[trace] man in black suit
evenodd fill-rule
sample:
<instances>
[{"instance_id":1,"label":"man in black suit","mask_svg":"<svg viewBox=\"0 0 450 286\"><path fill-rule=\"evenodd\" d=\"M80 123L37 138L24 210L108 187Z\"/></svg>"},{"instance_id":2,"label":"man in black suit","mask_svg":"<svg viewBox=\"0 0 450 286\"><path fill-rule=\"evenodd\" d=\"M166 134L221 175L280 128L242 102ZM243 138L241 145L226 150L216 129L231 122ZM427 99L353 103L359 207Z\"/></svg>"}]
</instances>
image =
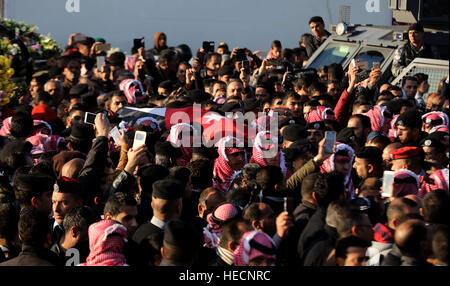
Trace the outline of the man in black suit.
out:
<instances>
[{"instance_id":1,"label":"man in black suit","mask_svg":"<svg viewBox=\"0 0 450 286\"><path fill-rule=\"evenodd\" d=\"M46 215L32 207L25 207L21 212L18 227L19 236L22 243L22 250L18 256L0 264L0 266L54 266L56 262L55 257L51 256L51 252L44 248L49 231L47 227L48 219Z\"/></svg>"},{"instance_id":2,"label":"man in black suit","mask_svg":"<svg viewBox=\"0 0 450 286\"><path fill-rule=\"evenodd\" d=\"M153 249L149 242L154 235L161 236L168 222L173 219L177 219L180 217L182 209L182 198L184 194L185 187L176 180L172 179L166 179L157 181L153 184L152 201L151 205L153 209L153 217L149 222L145 223L138 228L133 236L133 240L140 245L144 254L148 259L150 261L154 251L159 252L159 249Z\"/></svg>"},{"instance_id":3,"label":"man in black suit","mask_svg":"<svg viewBox=\"0 0 450 286\"><path fill-rule=\"evenodd\" d=\"M167 222L167 227L164 233L163 242L163 246L161 249L162 260L160 266L193 266L198 256L201 247L203 243L203 238L199 232L190 224L178 219L174 219Z\"/></svg>"}]
</instances>

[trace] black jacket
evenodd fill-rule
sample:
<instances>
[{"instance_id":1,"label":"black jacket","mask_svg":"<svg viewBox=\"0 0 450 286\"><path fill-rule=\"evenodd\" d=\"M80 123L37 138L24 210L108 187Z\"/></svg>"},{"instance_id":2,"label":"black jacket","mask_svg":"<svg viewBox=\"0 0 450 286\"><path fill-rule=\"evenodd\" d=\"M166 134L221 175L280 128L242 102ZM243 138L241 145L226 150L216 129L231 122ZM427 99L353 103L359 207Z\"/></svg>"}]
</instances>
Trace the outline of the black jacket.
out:
<instances>
[{"instance_id":1,"label":"black jacket","mask_svg":"<svg viewBox=\"0 0 450 286\"><path fill-rule=\"evenodd\" d=\"M308 254L304 260L303 266L323 266L327 259L330 253L335 247L338 236L336 229L327 225L326 224L323 233L324 235L323 240L316 242L312 247Z\"/></svg>"},{"instance_id":2,"label":"black jacket","mask_svg":"<svg viewBox=\"0 0 450 286\"><path fill-rule=\"evenodd\" d=\"M305 44L304 42L308 57L311 57L316 50L321 46L326 39L325 37L325 39L321 41L314 36L313 35L312 39L306 39ZM326 37L328 37L332 34L325 30Z\"/></svg>"},{"instance_id":3,"label":"black jacket","mask_svg":"<svg viewBox=\"0 0 450 286\"><path fill-rule=\"evenodd\" d=\"M81 171L79 176L79 180L82 185L84 193L85 203L86 205L91 206L93 205L93 200L96 195L103 199L104 194L98 193L101 188L101 179L104 175L105 166L107 165L108 145L108 137L100 136L95 138L92 145L90 150L87 155L85 163ZM104 201L96 207L96 211L98 215L103 215L103 208L106 201Z\"/></svg>"},{"instance_id":4,"label":"black jacket","mask_svg":"<svg viewBox=\"0 0 450 286\"><path fill-rule=\"evenodd\" d=\"M424 44L422 48L418 51L413 47L409 41L403 45L399 47L395 50L394 57L392 64L391 72L395 77L399 75L403 70L406 67L416 58L438 58L438 52L432 49L430 45Z\"/></svg>"},{"instance_id":5,"label":"black jacket","mask_svg":"<svg viewBox=\"0 0 450 286\"><path fill-rule=\"evenodd\" d=\"M322 207L318 207L318 208L314 214L311 218L300 236L297 246L297 250L300 260L303 261L306 257L308 252L314 244L314 243L323 238L323 231L325 224L326 212L326 208Z\"/></svg>"},{"instance_id":6,"label":"black jacket","mask_svg":"<svg viewBox=\"0 0 450 286\"><path fill-rule=\"evenodd\" d=\"M412 257L404 256L401 257L401 262L400 266L431 266L433 265L427 262L427 261Z\"/></svg>"},{"instance_id":7,"label":"black jacket","mask_svg":"<svg viewBox=\"0 0 450 286\"><path fill-rule=\"evenodd\" d=\"M22 246L22 250L18 256L14 258L8 260L0 264L0 266L55 266L55 258L46 250L38 250L32 247L28 246Z\"/></svg>"},{"instance_id":8,"label":"black jacket","mask_svg":"<svg viewBox=\"0 0 450 286\"><path fill-rule=\"evenodd\" d=\"M137 246L132 248L135 248L134 253L137 247L140 252L141 257L136 260L136 264L142 265L152 265L154 255L160 253L160 249L156 249L150 242L150 240L154 239L158 240L161 245L163 240L164 230L158 227L150 222L147 222L139 227L136 231L132 239Z\"/></svg>"},{"instance_id":9,"label":"black jacket","mask_svg":"<svg viewBox=\"0 0 450 286\"><path fill-rule=\"evenodd\" d=\"M382 262L381 266L399 266L402 264L401 257L402 256L399 248L394 244L391 250L384 258Z\"/></svg>"},{"instance_id":10,"label":"black jacket","mask_svg":"<svg viewBox=\"0 0 450 286\"><path fill-rule=\"evenodd\" d=\"M208 265L208 266L223 267L230 267L234 266L234 264L230 265L225 262L217 253L216 256Z\"/></svg>"}]
</instances>

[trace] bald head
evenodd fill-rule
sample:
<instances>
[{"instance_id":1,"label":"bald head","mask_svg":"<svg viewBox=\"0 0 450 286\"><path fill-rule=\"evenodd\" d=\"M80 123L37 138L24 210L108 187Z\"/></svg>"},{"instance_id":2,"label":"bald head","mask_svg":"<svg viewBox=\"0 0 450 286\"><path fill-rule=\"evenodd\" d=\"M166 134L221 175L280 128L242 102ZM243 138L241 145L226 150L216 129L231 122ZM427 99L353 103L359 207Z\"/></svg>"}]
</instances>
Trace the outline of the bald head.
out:
<instances>
[{"instance_id":1,"label":"bald head","mask_svg":"<svg viewBox=\"0 0 450 286\"><path fill-rule=\"evenodd\" d=\"M416 219L410 219L401 224L396 230L395 235L395 243L398 247L403 255L418 258L426 247L427 243L427 229L424 221Z\"/></svg>"},{"instance_id":2,"label":"bald head","mask_svg":"<svg viewBox=\"0 0 450 286\"><path fill-rule=\"evenodd\" d=\"M84 165L85 162L86 161L80 158L76 158L71 160L64 164L62 169L61 172L61 176L70 178L77 179Z\"/></svg>"}]
</instances>

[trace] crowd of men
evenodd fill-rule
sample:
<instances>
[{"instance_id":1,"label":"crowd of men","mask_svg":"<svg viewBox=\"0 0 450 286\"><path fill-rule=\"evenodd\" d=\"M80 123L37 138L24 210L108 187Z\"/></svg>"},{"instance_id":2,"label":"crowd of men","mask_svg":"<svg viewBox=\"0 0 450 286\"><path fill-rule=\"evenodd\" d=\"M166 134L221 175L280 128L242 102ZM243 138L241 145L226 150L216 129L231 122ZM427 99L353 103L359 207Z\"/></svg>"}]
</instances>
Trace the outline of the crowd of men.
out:
<instances>
[{"instance_id":1,"label":"crowd of men","mask_svg":"<svg viewBox=\"0 0 450 286\"><path fill-rule=\"evenodd\" d=\"M346 72L338 62L314 71L303 71L302 66L329 35L320 16L309 20L312 34L304 34L296 48L283 48L280 41L273 41L267 56L241 48L230 49L224 42L211 50L205 45L193 55L188 45L170 47L166 34L155 33L153 49L147 50L136 40L129 57L122 52L107 53L101 49L104 39L72 34L62 55L35 73L25 94L1 109L0 151L0 266L92 266L96 265L121 266L413 266L448 265L449 188L448 183L449 145L448 135L449 77L442 79L438 90L429 90L428 75L420 73L403 78L401 87L382 82L380 69L371 69L367 78L361 79L359 65L351 64ZM224 116L226 112L253 112L259 117L248 125L258 130L256 137L239 146L240 139L230 136L222 137L214 147L180 145L182 134L194 135L195 124L179 123L168 128L150 115L133 119L124 125L121 113L126 107L149 108L185 108L195 104ZM409 41L396 51L391 73L397 75L416 57L434 57L424 39L424 29L419 23L408 28ZM138 130L146 133L145 145L133 147L133 139ZM336 143L330 151L324 135L336 131ZM384 171L393 171L393 183L382 188ZM275 116L278 134L271 133L267 127ZM94 122L85 123L86 112L96 113ZM118 126L120 136L112 138L110 130ZM276 152L271 157L263 156L268 149ZM96 59L105 56L104 64Z\"/></svg>"}]
</instances>

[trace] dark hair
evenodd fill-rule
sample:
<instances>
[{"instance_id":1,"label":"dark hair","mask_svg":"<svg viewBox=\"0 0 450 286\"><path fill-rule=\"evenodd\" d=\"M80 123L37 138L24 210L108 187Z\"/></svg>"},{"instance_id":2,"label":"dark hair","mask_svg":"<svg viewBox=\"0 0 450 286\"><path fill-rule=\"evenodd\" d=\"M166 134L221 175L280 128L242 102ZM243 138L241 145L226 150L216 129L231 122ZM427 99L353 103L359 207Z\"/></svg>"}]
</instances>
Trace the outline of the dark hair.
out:
<instances>
[{"instance_id":1,"label":"dark hair","mask_svg":"<svg viewBox=\"0 0 450 286\"><path fill-rule=\"evenodd\" d=\"M44 248L44 242L46 241L47 235L49 232L48 223L48 219L47 215L39 211L32 207L26 207L21 210L18 226L18 232L22 242L22 245L31 246L40 249Z\"/></svg>"},{"instance_id":2,"label":"dark hair","mask_svg":"<svg viewBox=\"0 0 450 286\"><path fill-rule=\"evenodd\" d=\"M228 243L231 242L237 247L240 243L241 240L244 233L244 232L239 229L239 224L244 223L248 224L247 223L247 221L241 218L237 218L239 219L234 219L225 223L222 229L222 230L219 242L219 246L220 246L226 249L228 248Z\"/></svg>"},{"instance_id":3,"label":"dark hair","mask_svg":"<svg viewBox=\"0 0 450 286\"><path fill-rule=\"evenodd\" d=\"M383 149L392 142L390 140L387 136L376 136L376 137L369 141L367 142L370 142L374 144L381 144L383 148Z\"/></svg>"},{"instance_id":4,"label":"dark hair","mask_svg":"<svg viewBox=\"0 0 450 286\"><path fill-rule=\"evenodd\" d=\"M361 114L355 114L350 117L350 119L354 118L358 118L360 121L363 127L363 129L370 129L371 131L371 122L369 117L365 115Z\"/></svg>"},{"instance_id":5,"label":"dark hair","mask_svg":"<svg viewBox=\"0 0 450 286\"><path fill-rule=\"evenodd\" d=\"M32 167L29 173L30 174L45 175L50 177L54 180L58 179L57 178L57 175L54 170L52 165L47 164L49 163L40 162Z\"/></svg>"},{"instance_id":6,"label":"dark hair","mask_svg":"<svg viewBox=\"0 0 450 286\"><path fill-rule=\"evenodd\" d=\"M449 236L448 225L439 225L437 229L435 230L432 242L432 247L434 256L441 262L447 263L448 264L449 259L449 255L448 244Z\"/></svg>"},{"instance_id":7,"label":"dark hair","mask_svg":"<svg viewBox=\"0 0 450 286\"><path fill-rule=\"evenodd\" d=\"M418 79L416 77L412 76L406 76L402 78L401 86L403 87L406 83L407 80L414 81L418 82Z\"/></svg>"},{"instance_id":8,"label":"dark hair","mask_svg":"<svg viewBox=\"0 0 450 286\"><path fill-rule=\"evenodd\" d=\"M151 172L147 172L145 171L142 173L138 174L139 176L139 183L141 187L143 193L153 194L152 193L152 187L153 183L157 181L157 180L164 179L169 176L170 172L169 172L168 168L165 167L161 165L155 165L157 164L153 165L144 168L152 168Z\"/></svg>"},{"instance_id":9,"label":"dark hair","mask_svg":"<svg viewBox=\"0 0 450 286\"><path fill-rule=\"evenodd\" d=\"M222 58L221 57L221 55L215 52L210 52L212 53L208 53L206 56L205 60L205 64L209 63L213 58L214 57Z\"/></svg>"},{"instance_id":10,"label":"dark hair","mask_svg":"<svg viewBox=\"0 0 450 286\"><path fill-rule=\"evenodd\" d=\"M405 106L408 107L412 107L413 105L409 100L397 97L384 104L391 113L392 114L400 114L401 109Z\"/></svg>"},{"instance_id":11,"label":"dark hair","mask_svg":"<svg viewBox=\"0 0 450 286\"><path fill-rule=\"evenodd\" d=\"M162 51L161 52L159 57L159 61L158 59L160 65L162 64L166 64L168 62L174 57L176 56L176 53L170 49L166 49Z\"/></svg>"},{"instance_id":12,"label":"dark hair","mask_svg":"<svg viewBox=\"0 0 450 286\"><path fill-rule=\"evenodd\" d=\"M136 206L137 204L136 200L131 196L127 194L120 192L116 192L109 197L107 202L106 203L103 211L104 215L109 214L113 216L117 216L122 210L123 206Z\"/></svg>"},{"instance_id":13,"label":"dark hair","mask_svg":"<svg viewBox=\"0 0 450 286\"><path fill-rule=\"evenodd\" d=\"M314 191L316 200L319 206L324 207L328 207L329 203L333 201L338 200L340 196L344 194L344 177L336 172L330 173L324 173L317 177L314 183Z\"/></svg>"},{"instance_id":14,"label":"dark hair","mask_svg":"<svg viewBox=\"0 0 450 286\"><path fill-rule=\"evenodd\" d=\"M309 87L310 93L311 95L317 92L319 92L319 94L322 94L327 93L327 86L323 83L319 81L315 81L317 82L313 82Z\"/></svg>"},{"instance_id":15,"label":"dark hair","mask_svg":"<svg viewBox=\"0 0 450 286\"><path fill-rule=\"evenodd\" d=\"M356 157L364 159L367 163L373 165L374 169L381 168L382 162L382 152L379 148L370 146L364 146L356 153Z\"/></svg>"},{"instance_id":16,"label":"dark hair","mask_svg":"<svg viewBox=\"0 0 450 286\"><path fill-rule=\"evenodd\" d=\"M30 113L21 111L19 111L14 114L11 118L11 123L10 134L13 136L18 138L23 137L28 137L30 134L34 126L33 119Z\"/></svg>"},{"instance_id":17,"label":"dark hair","mask_svg":"<svg viewBox=\"0 0 450 286\"><path fill-rule=\"evenodd\" d=\"M190 168L179 166L175 166L169 169L170 173L169 178L171 178L177 180L183 185L187 185L189 182L189 180L191 173L189 169Z\"/></svg>"},{"instance_id":18,"label":"dark hair","mask_svg":"<svg viewBox=\"0 0 450 286\"><path fill-rule=\"evenodd\" d=\"M355 247L366 248L370 246L370 244L364 240L358 237L352 235L338 240L336 246L335 256L338 258L343 258L344 260L347 256L347 252L348 248L353 247Z\"/></svg>"},{"instance_id":19,"label":"dark hair","mask_svg":"<svg viewBox=\"0 0 450 286\"><path fill-rule=\"evenodd\" d=\"M304 178L301 184L301 191L302 199L309 198L311 198L311 196L314 191L314 184L315 182L318 178L320 174L321 173L312 173Z\"/></svg>"},{"instance_id":20,"label":"dark hair","mask_svg":"<svg viewBox=\"0 0 450 286\"><path fill-rule=\"evenodd\" d=\"M12 202L4 200L0 194L0 199L2 199L0 205L0 238L5 238L8 240L13 238L17 233L18 229L17 229L19 217L19 213L12 203Z\"/></svg>"},{"instance_id":21,"label":"dark hair","mask_svg":"<svg viewBox=\"0 0 450 286\"><path fill-rule=\"evenodd\" d=\"M448 224L450 215L449 212L450 211L449 206L450 202L447 193L443 190L437 190L427 193L424 197L422 202L423 216L425 221L429 223L440 224Z\"/></svg>"},{"instance_id":22,"label":"dark hair","mask_svg":"<svg viewBox=\"0 0 450 286\"><path fill-rule=\"evenodd\" d=\"M95 213L93 209L87 206L79 206L81 207L76 207L68 211L64 218L63 225L65 232L69 231L73 226L77 227L81 231L88 230L89 226L94 223L100 220L100 217Z\"/></svg>"},{"instance_id":23,"label":"dark hair","mask_svg":"<svg viewBox=\"0 0 450 286\"><path fill-rule=\"evenodd\" d=\"M336 80L339 82L341 82L344 77L344 71L342 65L337 63L332 63L332 64L328 66L328 70L327 72L328 74L331 78L331 80Z\"/></svg>"},{"instance_id":24,"label":"dark hair","mask_svg":"<svg viewBox=\"0 0 450 286\"><path fill-rule=\"evenodd\" d=\"M420 84L425 81L428 80L429 76L426 74L422 73L418 73L413 76L416 78L416 79L418 83L419 84Z\"/></svg>"},{"instance_id":25,"label":"dark hair","mask_svg":"<svg viewBox=\"0 0 450 286\"><path fill-rule=\"evenodd\" d=\"M312 22L316 23L320 23L324 25L324 22L322 17L318 16L314 16L312 17L311 17L308 24L311 24Z\"/></svg>"},{"instance_id":26,"label":"dark hair","mask_svg":"<svg viewBox=\"0 0 450 286\"><path fill-rule=\"evenodd\" d=\"M281 42L278 40L274 40L271 45L271 48L277 47L281 49L282 47Z\"/></svg>"},{"instance_id":27,"label":"dark hair","mask_svg":"<svg viewBox=\"0 0 450 286\"><path fill-rule=\"evenodd\" d=\"M20 204L24 206L31 206L31 201L33 197L39 198L42 194L49 191L53 191L53 185L55 180L48 176L44 175L35 175L21 175L16 178L14 187L15 197Z\"/></svg>"},{"instance_id":28,"label":"dark hair","mask_svg":"<svg viewBox=\"0 0 450 286\"><path fill-rule=\"evenodd\" d=\"M191 181L193 189L205 189L212 186L213 170L213 165L210 160L203 159L199 159L191 162L187 166L191 173Z\"/></svg>"},{"instance_id":29,"label":"dark hair","mask_svg":"<svg viewBox=\"0 0 450 286\"><path fill-rule=\"evenodd\" d=\"M263 205L270 207L268 204L259 202L255 202L251 204L250 204L246 210L245 211L243 218L246 220L251 224L252 221L262 220L264 213L260 210L260 206Z\"/></svg>"},{"instance_id":30,"label":"dark hair","mask_svg":"<svg viewBox=\"0 0 450 286\"><path fill-rule=\"evenodd\" d=\"M256 181L261 190L268 192L270 192L274 191L275 185L280 184L283 182L284 178L283 172L282 172L281 168L277 166L273 166L269 165L270 166L265 166L258 170L256 177Z\"/></svg>"},{"instance_id":31,"label":"dark hair","mask_svg":"<svg viewBox=\"0 0 450 286\"><path fill-rule=\"evenodd\" d=\"M198 203L202 205L206 206L206 201L209 195L214 192L215 193L220 194L218 195L223 195L223 193L218 189L213 187L209 187L209 188L204 189L201 193L199 197L199 199Z\"/></svg>"},{"instance_id":32,"label":"dark hair","mask_svg":"<svg viewBox=\"0 0 450 286\"><path fill-rule=\"evenodd\" d=\"M309 33L305 33L301 35L299 43L299 45L300 47L302 43L305 43L305 41L310 40L314 39L313 38L313 35Z\"/></svg>"},{"instance_id":33,"label":"dark hair","mask_svg":"<svg viewBox=\"0 0 450 286\"><path fill-rule=\"evenodd\" d=\"M417 220L411 221L414 219L410 219L401 224L399 228L403 226L404 230L404 235L399 239L396 234L400 232L396 228L395 243L400 250L401 254L405 256L416 257L418 256L421 250L420 242L427 240L427 229L423 221ZM405 226L406 223L409 226Z\"/></svg>"}]
</instances>

